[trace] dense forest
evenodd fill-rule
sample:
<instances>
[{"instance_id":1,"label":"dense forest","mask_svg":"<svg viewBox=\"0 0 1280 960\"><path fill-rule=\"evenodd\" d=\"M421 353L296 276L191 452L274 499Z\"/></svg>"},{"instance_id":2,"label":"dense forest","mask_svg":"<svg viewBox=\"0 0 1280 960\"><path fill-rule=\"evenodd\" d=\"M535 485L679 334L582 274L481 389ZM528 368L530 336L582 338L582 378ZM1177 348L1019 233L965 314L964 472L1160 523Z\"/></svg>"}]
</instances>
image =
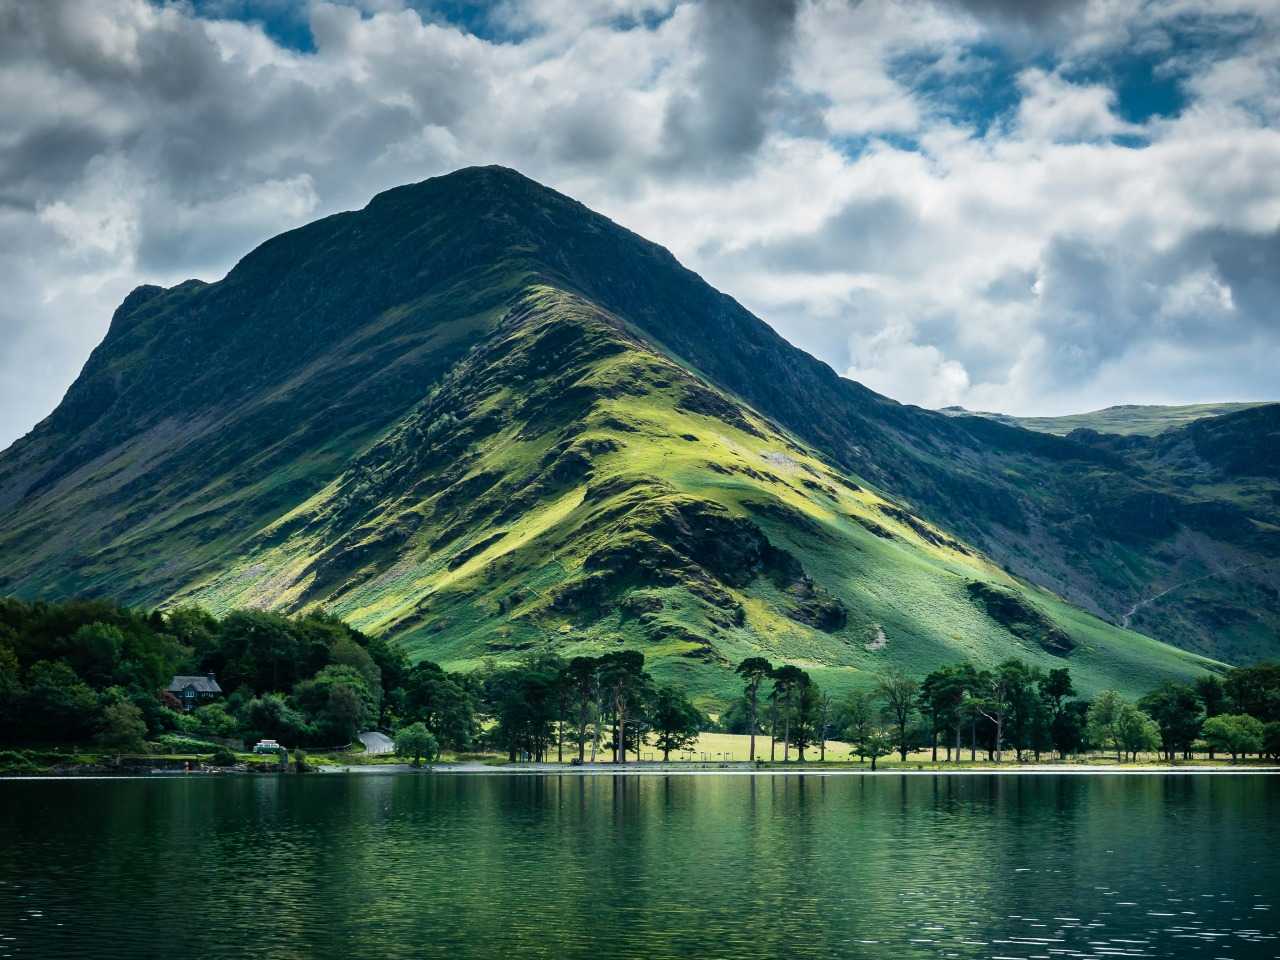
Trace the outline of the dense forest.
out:
<instances>
[{"instance_id":1,"label":"dense forest","mask_svg":"<svg viewBox=\"0 0 1280 960\"><path fill-rule=\"evenodd\" d=\"M1109 690L1088 701L1077 697L1068 668L1045 671L1014 658L991 668L961 662L917 679L892 670L836 702L801 668L751 657L737 667L743 694L714 718L696 708L681 689L655 684L639 651L625 650L567 660L553 654L530 654L516 663L488 663L470 674L449 673L429 660L413 664L394 646L321 613L293 617L242 609L219 619L197 608L147 613L96 600L49 603L0 599L0 743L9 746L95 743L116 750L190 743L250 743L267 737L292 747L335 748L350 744L360 731L375 728L397 732L398 751L420 759L441 751L499 753L512 760L621 760L652 746L664 759L692 748L702 730L752 735L751 756L773 760L825 760L828 740L841 740L863 761L927 748L936 761L1074 756L1088 750L1109 751L1119 760L1158 750L1169 760L1199 753L1280 757L1280 664L1262 664L1201 677L1195 684L1165 683L1134 703ZM167 688L175 675L213 673L225 694L188 711Z\"/></svg>"}]
</instances>

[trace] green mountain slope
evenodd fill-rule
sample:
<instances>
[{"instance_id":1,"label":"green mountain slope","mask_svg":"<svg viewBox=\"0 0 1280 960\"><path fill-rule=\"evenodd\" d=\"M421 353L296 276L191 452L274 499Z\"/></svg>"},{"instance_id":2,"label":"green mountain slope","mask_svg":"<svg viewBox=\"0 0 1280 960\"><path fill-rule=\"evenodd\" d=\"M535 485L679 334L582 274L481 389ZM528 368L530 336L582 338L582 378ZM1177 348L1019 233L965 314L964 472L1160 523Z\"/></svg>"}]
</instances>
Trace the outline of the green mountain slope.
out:
<instances>
[{"instance_id":1,"label":"green mountain slope","mask_svg":"<svg viewBox=\"0 0 1280 960\"><path fill-rule=\"evenodd\" d=\"M892 662L919 671L967 656L990 662L1014 653L1051 667L1068 659L1081 682L1092 688L1118 680L1133 688L1200 669L1196 658L1103 624L1011 578L969 549L848 477L760 417L625 332L622 322L565 291L536 285L514 304L510 314L437 389L325 489L260 533L233 565L178 595L216 609L247 604L300 608L319 600L365 631L392 631L413 652L465 669L487 658L551 646L567 654L598 652L623 643L642 648L660 673L707 695L727 697L736 684L728 668L757 652L803 664L837 690Z\"/></svg>"},{"instance_id":2,"label":"green mountain slope","mask_svg":"<svg viewBox=\"0 0 1280 960\"><path fill-rule=\"evenodd\" d=\"M568 652L625 643L643 647L663 672L710 696L723 695L731 681L726 665L755 650L810 666L837 688L893 662L917 670L968 655L988 662L1015 652L1048 664L1067 660L1088 688L1110 683L1132 690L1200 669L1203 661L1074 608L1059 595L1115 622L1168 578L1194 572L1215 549L1262 565L1275 553L1270 505L1175 488L1148 463L1097 443L1046 436L972 417L954 418L897 404L833 373L644 239L511 171L484 167L385 192L363 210L331 217L264 243L219 283L135 290L57 411L0 457L0 589L34 597L97 592L132 603L330 607L364 628L390 632L417 654L460 666L549 643ZM1150 604L1142 624L1154 635L1185 643Z\"/></svg>"},{"instance_id":3,"label":"green mountain slope","mask_svg":"<svg viewBox=\"0 0 1280 960\"><path fill-rule=\"evenodd\" d=\"M1066 437L1078 428L1113 434L1154 436L1189 424L1201 419L1243 411L1264 404L1260 403L1210 403L1187 405L1118 405L1086 413L1049 417L1030 417L988 412L969 411L962 407L948 407L939 412L955 416L979 416L1026 429Z\"/></svg>"}]
</instances>

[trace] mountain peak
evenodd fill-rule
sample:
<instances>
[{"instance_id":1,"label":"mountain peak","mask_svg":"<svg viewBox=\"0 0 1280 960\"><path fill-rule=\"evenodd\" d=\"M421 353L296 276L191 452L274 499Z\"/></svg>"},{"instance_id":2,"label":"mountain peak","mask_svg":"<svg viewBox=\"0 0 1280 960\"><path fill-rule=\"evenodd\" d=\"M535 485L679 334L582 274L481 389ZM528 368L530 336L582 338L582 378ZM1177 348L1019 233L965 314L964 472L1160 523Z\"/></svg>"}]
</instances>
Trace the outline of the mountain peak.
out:
<instances>
[{"instance_id":1,"label":"mountain peak","mask_svg":"<svg viewBox=\"0 0 1280 960\"><path fill-rule=\"evenodd\" d=\"M0 458L0 587L28 596L92 593L144 604L256 605L291 610L320 606L403 641L414 653L456 665L551 645L569 652L625 643L647 649L663 674L704 690L726 689L725 664L778 643L843 684L901 657L922 668L982 650L993 663L1014 650L1046 665L1068 655L1084 685L1195 673L1202 661L1122 632L1013 575L1033 580L1096 613L1119 618L1143 585L1114 575L1140 554L1172 581L1195 561L1175 548L1183 525L1233 529L1232 556L1258 557L1266 532L1232 503L1206 508L1113 453L1052 436L902 406L835 374L653 244L578 203L505 167L473 167L381 193L363 209L328 217L267 240L220 281L134 291L57 412Z\"/></svg>"}]
</instances>

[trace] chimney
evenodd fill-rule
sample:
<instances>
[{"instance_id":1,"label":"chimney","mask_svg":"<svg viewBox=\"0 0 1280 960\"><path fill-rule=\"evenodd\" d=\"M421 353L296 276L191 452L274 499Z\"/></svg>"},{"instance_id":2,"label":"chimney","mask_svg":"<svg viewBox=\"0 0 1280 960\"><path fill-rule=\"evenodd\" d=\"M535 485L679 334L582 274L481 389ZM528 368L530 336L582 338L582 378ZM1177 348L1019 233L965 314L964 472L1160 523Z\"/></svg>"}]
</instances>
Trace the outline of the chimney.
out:
<instances>
[{"instance_id":1,"label":"chimney","mask_svg":"<svg viewBox=\"0 0 1280 960\"><path fill-rule=\"evenodd\" d=\"M216 682L215 674L212 672L206 672L206 678L211 682Z\"/></svg>"}]
</instances>

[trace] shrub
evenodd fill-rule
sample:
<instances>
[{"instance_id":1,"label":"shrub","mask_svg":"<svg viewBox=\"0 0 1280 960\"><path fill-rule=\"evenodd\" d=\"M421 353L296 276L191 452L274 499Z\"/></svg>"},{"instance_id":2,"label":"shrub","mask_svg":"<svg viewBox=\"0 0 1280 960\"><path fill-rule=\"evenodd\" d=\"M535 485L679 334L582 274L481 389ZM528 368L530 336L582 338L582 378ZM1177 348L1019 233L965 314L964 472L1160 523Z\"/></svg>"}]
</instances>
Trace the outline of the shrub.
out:
<instances>
[{"instance_id":1,"label":"shrub","mask_svg":"<svg viewBox=\"0 0 1280 960\"><path fill-rule=\"evenodd\" d=\"M213 753L208 762L210 765L223 767L232 766L239 762L238 757L231 751L225 747L221 747Z\"/></svg>"},{"instance_id":2,"label":"shrub","mask_svg":"<svg viewBox=\"0 0 1280 960\"><path fill-rule=\"evenodd\" d=\"M7 774L29 774L42 772L44 767L35 762L34 758L27 752L11 750L0 750L0 773Z\"/></svg>"}]
</instances>

